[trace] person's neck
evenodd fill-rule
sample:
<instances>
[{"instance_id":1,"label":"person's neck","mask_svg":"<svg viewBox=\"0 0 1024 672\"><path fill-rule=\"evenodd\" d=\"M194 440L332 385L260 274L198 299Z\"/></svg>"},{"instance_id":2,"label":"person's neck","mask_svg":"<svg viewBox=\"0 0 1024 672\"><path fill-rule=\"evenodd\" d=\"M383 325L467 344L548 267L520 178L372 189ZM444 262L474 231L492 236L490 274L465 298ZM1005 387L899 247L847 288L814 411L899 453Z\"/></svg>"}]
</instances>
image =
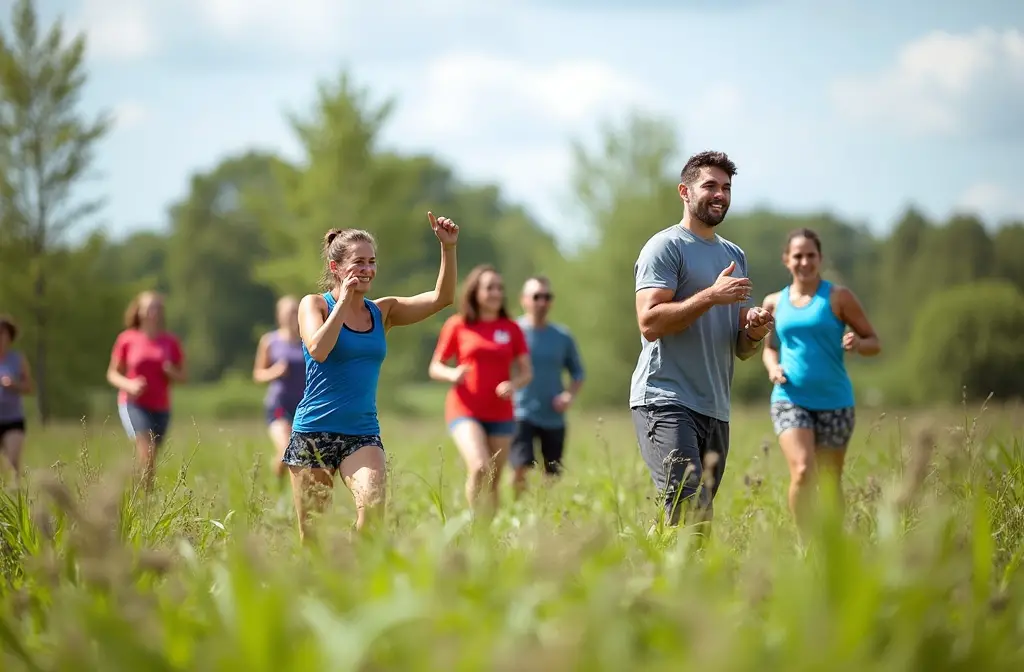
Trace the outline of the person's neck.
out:
<instances>
[{"instance_id":1,"label":"person's neck","mask_svg":"<svg viewBox=\"0 0 1024 672\"><path fill-rule=\"evenodd\" d=\"M151 325L143 325L145 326L140 326L140 330L150 338L155 338L160 332L159 327Z\"/></svg>"},{"instance_id":2,"label":"person's neck","mask_svg":"<svg viewBox=\"0 0 1024 672\"><path fill-rule=\"evenodd\" d=\"M821 278L820 275L811 279L805 280L799 279L794 277L791 284L791 288L797 293L804 296L810 296L817 292L821 282Z\"/></svg>"},{"instance_id":3,"label":"person's neck","mask_svg":"<svg viewBox=\"0 0 1024 672\"><path fill-rule=\"evenodd\" d=\"M529 326L536 328L540 328L544 326L547 322L546 318L537 317L529 313L524 313L524 318Z\"/></svg>"},{"instance_id":4,"label":"person's neck","mask_svg":"<svg viewBox=\"0 0 1024 672\"><path fill-rule=\"evenodd\" d=\"M279 337L285 340L290 341L300 341L300 335L296 329L285 327L279 327L278 330Z\"/></svg>"},{"instance_id":5,"label":"person's neck","mask_svg":"<svg viewBox=\"0 0 1024 672\"><path fill-rule=\"evenodd\" d=\"M496 312L493 313L489 312L479 312L479 321L484 322L491 322L496 320L499 318L499 314Z\"/></svg>"},{"instance_id":6,"label":"person's neck","mask_svg":"<svg viewBox=\"0 0 1024 672\"><path fill-rule=\"evenodd\" d=\"M688 230L695 235L705 240L712 240L716 237L715 229L698 218L692 216L687 208L684 214L681 224L682 227Z\"/></svg>"}]
</instances>

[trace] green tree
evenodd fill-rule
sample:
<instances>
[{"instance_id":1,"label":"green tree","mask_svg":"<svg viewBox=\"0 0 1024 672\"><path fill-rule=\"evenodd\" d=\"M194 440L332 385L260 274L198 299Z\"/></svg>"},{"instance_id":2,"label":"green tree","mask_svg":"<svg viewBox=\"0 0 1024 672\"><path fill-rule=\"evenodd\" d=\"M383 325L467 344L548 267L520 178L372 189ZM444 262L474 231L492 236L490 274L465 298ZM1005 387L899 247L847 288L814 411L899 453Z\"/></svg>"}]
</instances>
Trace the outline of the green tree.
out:
<instances>
[{"instance_id":1,"label":"green tree","mask_svg":"<svg viewBox=\"0 0 1024 672\"><path fill-rule=\"evenodd\" d=\"M982 400L991 393L997 399L1024 398L1024 348L1020 346L1024 328L1024 294L1010 282L1003 280L983 280L977 282L961 284L934 294L922 307L915 320L910 345L911 359L921 401L941 400L954 402L959 400L964 389L969 400Z\"/></svg>"},{"instance_id":2,"label":"green tree","mask_svg":"<svg viewBox=\"0 0 1024 672\"><path fill-rule=\"evenodd\" d=\"M78 99L86 80L84 69L85 39L81 34L67 42L61 21L55 22L44 36L41 31L33 0L18 0L11 10L11 35L0 29L0 192L4 247L17 251L17 256L5 258L4 274L16 275L29 283L30 293L19 295L34 334L33 363L38 380L37 403L43 423L50 417L51 374L49 357L55 329L64 325L50 319L54 314L64 316L68 295L53 291L51 279L55 274L70 272L58 264L66 234L98 209L100 201L75 199L73 193L92 165L94 144L108 131L110 120L105 114L87 121L78 110ZM75 287L84 286L80 277Z\"/></svg>"}]
</instances>

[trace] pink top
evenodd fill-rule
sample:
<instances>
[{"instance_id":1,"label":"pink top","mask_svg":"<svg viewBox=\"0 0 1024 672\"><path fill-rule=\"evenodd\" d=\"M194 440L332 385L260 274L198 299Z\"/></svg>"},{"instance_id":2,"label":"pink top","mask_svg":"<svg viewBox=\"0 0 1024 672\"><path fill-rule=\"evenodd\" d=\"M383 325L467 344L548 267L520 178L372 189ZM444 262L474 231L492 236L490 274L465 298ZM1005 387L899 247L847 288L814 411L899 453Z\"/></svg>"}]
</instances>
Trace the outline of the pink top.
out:
<instances>
[{"instance_id":1,"label":"pink top","mask_svg":"<svg viewBox=\"0 0 1024 672\"><path fill-rule=\"evenodd\" d=\"M170 362L176 366L180 366L183 360L183 353L178 339L170 332L164 332L151 339L145 332L135 329L127 329L119 334L113 347L112 359L116 366L125 363L125 376L131 379L140 377L146 380L146 385L141 394L130 401L137 406L154 411L167 411L170 407L170 381L164 370L164 362ZM118 395L118 402L123 404L129 401L126 391L121 390Z\"/></svg>"}]
</instances>

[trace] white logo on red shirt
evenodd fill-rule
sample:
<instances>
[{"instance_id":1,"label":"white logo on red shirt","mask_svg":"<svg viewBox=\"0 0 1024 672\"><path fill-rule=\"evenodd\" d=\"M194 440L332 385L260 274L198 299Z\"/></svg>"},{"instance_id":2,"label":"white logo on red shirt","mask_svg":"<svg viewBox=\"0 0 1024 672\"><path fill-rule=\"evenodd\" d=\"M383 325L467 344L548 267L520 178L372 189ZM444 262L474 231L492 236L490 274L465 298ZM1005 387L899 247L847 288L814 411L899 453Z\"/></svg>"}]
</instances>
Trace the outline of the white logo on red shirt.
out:
<instances>
[{"instance_id":1,"label":"white logo on red shirt","mask_svg":"<svg viewBox=\"0 0 1024 672\"><path fill-rule=\"evenodd\" d=\"M506 331L498 329L494 333L494 339L495 343L503 345L510 342L510 334Z\"/></svg>"}]
</instances>

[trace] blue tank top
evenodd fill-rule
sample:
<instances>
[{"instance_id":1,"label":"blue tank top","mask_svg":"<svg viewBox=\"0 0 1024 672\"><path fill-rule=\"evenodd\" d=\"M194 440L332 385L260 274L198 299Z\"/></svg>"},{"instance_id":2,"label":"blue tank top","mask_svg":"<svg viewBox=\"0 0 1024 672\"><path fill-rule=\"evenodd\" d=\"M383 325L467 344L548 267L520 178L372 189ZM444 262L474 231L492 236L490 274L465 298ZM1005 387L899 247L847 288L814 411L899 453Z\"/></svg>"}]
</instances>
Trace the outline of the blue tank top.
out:
<instances>
[{"instance_id":1,"label":"blue tank top","mask_svg":"<svg viewBox=\"0 0 1024 672\"><path fill-rule=\"evenodd\" d=\"M818 290L807 305L799 308L791 304L789 286L781 290L775 312L775 336L779 349L780 364L788 382L774 385L771 401L787 401L810 410L834 410L853 406L855 402L852 384L846 370L842 342L846 325L833 313L830 300L831 283L821 279Z\"/></svg>"},{"instance_id":2,"label":"blue tank top","mask_svg":"<svg viewBox=\"0 0 1024 672\"><path fill-rule=\"evenodd\" d=\"M380 370L387 351L383 321L379 308L371 300L363 299L370 312L372 323L370 331L358 332L343 325L334 347L322 363L312 358L303 343L302 349L305 361L306 378L304 395L297 408L292 429L299 432L327 432L350 435L378 435L380 430L377 414L376 397ZM329 311L333 310L336 302L331 293L324 293Z\"/></svg>"}]
</instances>

